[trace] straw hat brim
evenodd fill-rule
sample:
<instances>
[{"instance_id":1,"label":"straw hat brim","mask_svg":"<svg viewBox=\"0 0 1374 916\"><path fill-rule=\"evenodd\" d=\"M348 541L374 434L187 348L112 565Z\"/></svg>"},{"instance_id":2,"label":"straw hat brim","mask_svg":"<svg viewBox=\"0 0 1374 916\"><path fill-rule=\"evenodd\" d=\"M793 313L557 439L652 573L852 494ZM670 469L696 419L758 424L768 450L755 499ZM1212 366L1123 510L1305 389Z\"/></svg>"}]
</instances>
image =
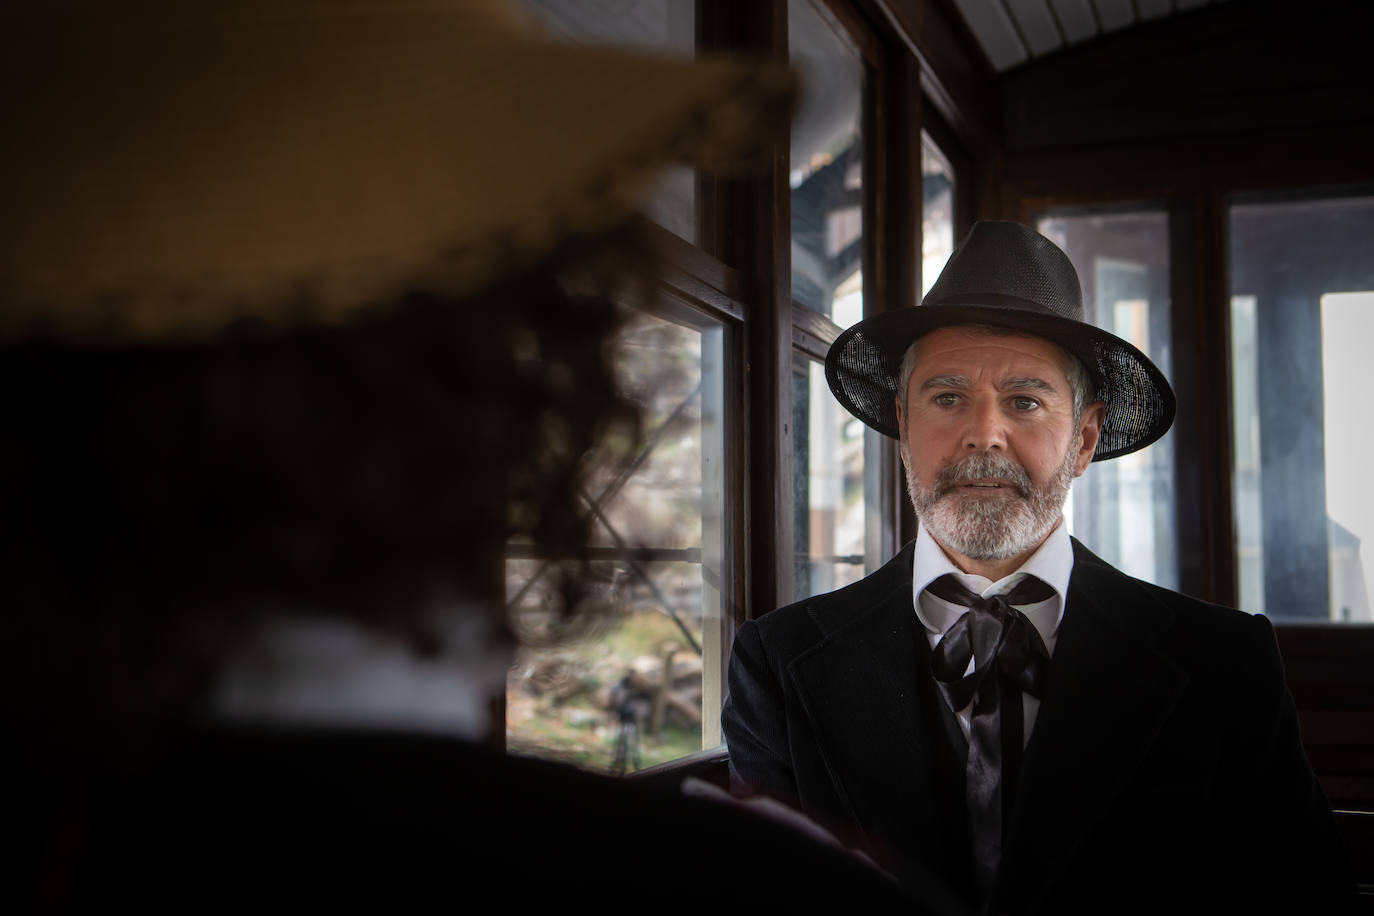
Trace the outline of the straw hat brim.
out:
<instances>
[{"instance_id":1,"label":"straw hat brim","mask_svg":"<svg viewBox=\"0 0 1374 916\"><path fill-rule=\"evenodd\" d=\"M1132 344L1093 325L1036 310L1036 304L1002 301L995 305L981 304L923 305L886 312L860 322L844 331L830 348L826 361L826 378L838 402L867 425L890 438L900 438L895 401L901 362L910 344L936 328L970 324L983 324L1026 332L1055 342L1081 360L1097 387L1096 398L1107 406L1093 461L1106 460L1136 451L1158 440L1171 427L1176 411L1175 394L1160 370Z\"/></svg>"},{"instance_id":2,"label":"straw hat brim","mask_svg":"<svg viewBox=\"0 0 1374 916\"><path fill-rule=\"evenodd\" d=\"M788 68L773 63L670 57L540 40L496 15L490 0L418 3L249 2L204 11L200 4L134 3L7 15L0 42L0 107L7 141L0 155L0 233L0 340L41 336L100 341L201 339L242 318L270 325L349 321L357 311L418 287L459 296L537 260L561 241L601 231L626 218L665 163L678 161L713 169L751 163L785 129L795 88Z\"/></svg>"}]
</instances>

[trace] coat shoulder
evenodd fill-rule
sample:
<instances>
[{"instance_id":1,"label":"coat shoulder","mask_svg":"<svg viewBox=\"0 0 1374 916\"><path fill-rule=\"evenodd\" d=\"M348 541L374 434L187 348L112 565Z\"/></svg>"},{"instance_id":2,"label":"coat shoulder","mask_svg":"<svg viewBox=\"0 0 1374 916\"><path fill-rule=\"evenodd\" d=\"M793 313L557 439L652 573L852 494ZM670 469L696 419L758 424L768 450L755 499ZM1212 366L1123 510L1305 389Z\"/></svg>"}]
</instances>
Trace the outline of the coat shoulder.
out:
<instances>
[{"instance_id":1,"label":"coat shoulder","mask_svg":"<svg viewBox=\"0 0 1374 916\"><path fill-rule=\"evenodd\" d=\"M1273 642L1272 628L1267 618L1184 594L1128 575L1095 555L1075 539L1074 544L1074 575L1076 584L1098 597L1109 595L1131 609L1133 613L1152 618L1161 641L1187 645L1203 651L1215 651L1225 648L1233 649L1248 645L1258 646L1266 655Z\"/></svg>"}]
</instances>

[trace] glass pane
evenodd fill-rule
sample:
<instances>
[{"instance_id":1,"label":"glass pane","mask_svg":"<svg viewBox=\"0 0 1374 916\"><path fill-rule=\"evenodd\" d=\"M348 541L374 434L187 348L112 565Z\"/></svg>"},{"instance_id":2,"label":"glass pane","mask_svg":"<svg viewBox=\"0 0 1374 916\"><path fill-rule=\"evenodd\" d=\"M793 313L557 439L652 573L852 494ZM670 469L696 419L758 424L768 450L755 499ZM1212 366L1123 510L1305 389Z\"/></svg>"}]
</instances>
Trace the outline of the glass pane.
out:
<instances>
[{"instance_id":1,"label":"glass pane","mask_svg":"<svg viewBox=\"0 0 1374 916\"><path fill-rule=\"evenodd\" d=\"M922 169L923 199L922 234L922 297L928 292L951 255L955 246L954 229L954 173L947 160L927 135L922 132Z\"/></svg>"},{"instance_id":2,"label":"glass pane","mask_svg":"<svg viewBox=\"0 0 1374 916\"><path fill-rule=\"evenodd\" d=\"M712 326L694 327L642 313L635 315L617 341L617 371L625 391L644 406L644 439L638 453L613 465L597 465L583 498L596 520L595 541L604 560L615 611L604 628L579 640L554 647L522 649L507 681L507 747L512 752L566 760L591 769L626 772L720 745L719 722L721 679L723 533L721 523L724 500L722 421L723 330ZM514 544L507 562L507 600L514 613L527 625L536 624L547 601L539 558L523 556Z\"/></svg>"},{"instance_id":3,"label":"glass pane","mask_svg":"<svg viewBox=\"0 0 1374 916\"><path fill-rule=\"evenodd\" d=\"M1140 348L1172 381L1169 240L1168 214L1163 210L1052 213L1039 220L1038 230L1065 250L1079 274L1088 320ZM1168 588L1177 588L1178 576L1174 473L1174 434L1172 430L1160 440L1140 451L1104 462L1094 462L1074 485L1064 511L1068 530L1098 555L1128 574Z\"/></svg>"},{"instance_id":4,"label":"glass pane","mask_svg":"<svg viewBox=\"0 0 1374 916\"><path fill-rule=\"evenodd\" d=\"M1244 609L1284 620L1370 621L1374 557L1374 494L1362 474L1374 444L1366 391L1369 340L1374 336L1374 262L1369 257L1369 239L1374 237L1374 195L1234 204L1229 210L1235 521L1239 603Z\"/></svg>"},{"instance_id":5,"label":"glass pane","mask_svg":"<svg viewBox=\"0 0 1374 916\"><path fill-rule=\"evenodd\" d=\"M805 0L788 0L790 59L800 75L803 88L792 127L790 161L792 241L792 296L795 303L824 314L844 328L862 319L861 275L863 251L863 152L860 131L863 98L864 70L863 59L822 3Z\"/></svg>"},{"instance_id":6,"label":"glass pane","mask_svg":"<svg viewBox=\"0 0 1374 916\"><path fill-rule=\"evenodd\" d=\"M877 487L865 486L865 462L866 440L877 436L841 407L827 387L823 364L798 353L794 356L793 371L794 600L830 591L858 580L879 566L875 534L878 518L872 495ZM877 441L869 443L871 454Z\"/></svg>"},{"instance_id":7,"label":"glass pane","mask_svg":"<svg viewBox=\"0 0 1374 916\"><path fill-rule=\"evenodd\" d=\"M696 0L520 0L552 38L647 49L690 57L695 53ZM697 215L694 171L686 167L672 167L664 171L657 187L642 208L645 216L689 242L696 243Z\"/></svg>"}]
</instances>

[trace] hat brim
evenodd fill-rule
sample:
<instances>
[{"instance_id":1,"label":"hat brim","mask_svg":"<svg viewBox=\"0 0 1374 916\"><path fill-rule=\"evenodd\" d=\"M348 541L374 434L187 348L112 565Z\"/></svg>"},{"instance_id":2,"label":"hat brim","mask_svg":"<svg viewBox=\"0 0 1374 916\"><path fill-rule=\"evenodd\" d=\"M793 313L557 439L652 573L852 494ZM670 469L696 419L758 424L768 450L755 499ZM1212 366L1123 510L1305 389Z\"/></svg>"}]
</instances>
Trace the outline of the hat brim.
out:
<instances>
[{"instance_id":1,"label":"hat brim","mask_svg":"<svg viewBox=\"0 0 1374 916\"><path fill-rule=\"evenodd\" d=\"M846 409L873 429L896 440L900 435L895 403L901 362L910 344L936 328L979 323L1029 333L1058 344L1082 361L1097 388L1096 399L1105 403L1105 415L1093 461L1107 460L1136 451L1158 440L1171 427L1176 411L1176 397L1164 374L1134 345L1093 325L1021 307L963 304L955 305L925 305L888 312L860 322L845 330L830 348L826 361L826 377L833 394Z\"/></svg>"},{"instance_id":2,"label":"hat brim","mask_svg":"<svg viewBox=\"0 0 1374 916\"><path fill-rule=\"evenodd\" d=\"M490 19L491 3L398 4L382 1L356 4L281 3L89 5L7 17L0 41L6 145L0 156L5 217L0 250L1 337L15 338L40 325L60 337L199 338L239 319L292 324L349 320L355 311L418 287L459 296L530 264L568 239L596 234L626 219L666 164L724 167L763 160L769 140L786 134L795 80L783 64L737 59L696 59L555 42Z\"/></svg>"}]
</instances>

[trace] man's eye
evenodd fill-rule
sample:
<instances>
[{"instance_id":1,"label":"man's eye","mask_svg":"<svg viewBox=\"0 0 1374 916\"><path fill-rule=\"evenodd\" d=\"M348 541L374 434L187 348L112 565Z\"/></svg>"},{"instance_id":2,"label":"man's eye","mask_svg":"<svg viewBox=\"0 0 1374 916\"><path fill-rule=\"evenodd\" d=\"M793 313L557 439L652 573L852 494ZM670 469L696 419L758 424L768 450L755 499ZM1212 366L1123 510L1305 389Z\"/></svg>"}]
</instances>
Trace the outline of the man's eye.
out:
<instances>
[{"instance_id":1,"label":"man's eye","mask_svg":"<svg viewBox=\"0 0 1374 916\"><path fill-rule=\"evenodd\" d=\"M952 406L957 404L959 396L953 393L943 393L935 396L934 401L937 405L944 406Z\"/></svg>"},{"instance_id":2,"label":"man's eye","mask_svg":"<svg viewBox=\"0 0 1374 916\"><path fill-rule=\"evenodd\" d=\"M1040 406L1039 401L1034 398L1026 396L1018 396L1012 399L1012 403L1014 408L1019 411L1030 411Z\"/></svg>"}]
</instances>

